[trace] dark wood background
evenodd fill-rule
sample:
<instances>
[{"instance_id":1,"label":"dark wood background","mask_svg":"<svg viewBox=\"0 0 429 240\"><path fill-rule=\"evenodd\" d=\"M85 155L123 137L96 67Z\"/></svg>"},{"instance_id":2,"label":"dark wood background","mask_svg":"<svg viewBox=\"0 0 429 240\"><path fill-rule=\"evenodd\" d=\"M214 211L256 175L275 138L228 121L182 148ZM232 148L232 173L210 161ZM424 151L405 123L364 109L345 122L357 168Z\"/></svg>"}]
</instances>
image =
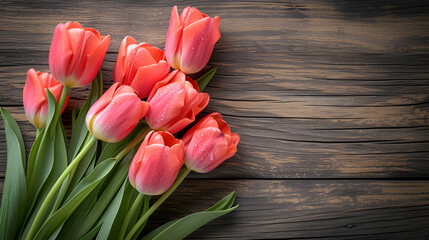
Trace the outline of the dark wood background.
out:
<instances>
[{"instance_id":1,"label":"dark wood background","mask_svg":"<svg viewBox=\"0 0 429 240\"><path fill-rule=\"evenodd\" d=\"M95 28L103 34L111 34L112 40L102 68L106 88L112 81L112 72L121 40L127 35L163 48L172 5L177 4L180 10L191 4L210 16L218 15L221 19L221 39L216 45L209 66L218 66L218 72L206 90L212 98L205 112L218 111L241 137L237 155L209 174L192 174L154 216L154 227L165 221L207 208L232 190L237 190L238 210L211 223L191 235L189 239L316 239L429 239L429 3L425 1L282 1L274 2L254 1L244 2L222 1L159 1L155 2L133 1L25 2L0 1L0 104L13 114L18 121L29 149L35 137L34 128L26 121L21 100L27 70L49 71L48 52L54 28L59 22L78 21L85 26ZM64 117L67 126L68 112L86 97L87 88L71 90L71 100ZM2 127L0 141L0 180L4 180L6 152L4 132Z\"/></svg>"}]
</instances>

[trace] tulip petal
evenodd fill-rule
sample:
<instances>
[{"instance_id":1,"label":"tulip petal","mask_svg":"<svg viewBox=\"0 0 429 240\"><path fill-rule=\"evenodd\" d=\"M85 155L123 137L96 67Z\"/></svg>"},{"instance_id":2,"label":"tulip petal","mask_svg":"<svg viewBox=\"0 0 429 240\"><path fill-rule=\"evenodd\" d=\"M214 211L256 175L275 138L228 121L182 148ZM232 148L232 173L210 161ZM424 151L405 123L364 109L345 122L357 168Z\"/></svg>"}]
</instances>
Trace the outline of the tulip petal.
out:
<instances>
[{"instance_id":1,"label":"tulip petal","mask_svg":"<svg viewBox=\"0 0 429 240\"><path fill-rule=\"evenodd\" d=\"M234 133L231 136L232 142L229 143L229 146L227 150L223 155L224 156L219 157L217 161L210 164L205 167L201 173L209 172L217 167L226 160L232 157L237 151L237 146L240 139L238 134Z\"/></svg>"},{"instance_id":2,"label":"tulip petal","mask_svg":"<svg viewBox=\"0 0 429 240\"><path fill-rule=\"evenodd\" d=\"M83 28L81 24L77 22L68 22L65 24L66 28L66 29L75 28Z\"/></svg>"},{"instance_id":3,"label":"tulip petal","mask_svg":"<svg viewBox=\"0 0 429 240\"><path fill-rule=\"evenodd\" d=\"M158 63L153 59L153 58L151 54L143 47L139 46L137 46L134 51L135 51L134 56L135 57L129 59L132 60L132 64L129 67L127 75L127 79L130 81L134 81L136 73L141 66L146 66ZM126 84L129 85L129 84L130 83Z\"/></svg>"},{"instance_id":4,"label":"tulip petal","mask_svg":"<svg viewBox=\"0 0 429 240\"><path fill-rule=\"evenodd\" d=\"M195 73L199 71L206 66L213 50L214 45L220 37L219 29L214 19L209 17L207 17L195 22L184 28L182 38L182 44L180 64L181 71L187 74Z\"/></svg>"},{"instance_id":5,"label":"tulip petal","mask_svg":"<svg viewBox=\"0 0 429 240\"><path fill-rule=\"evenodd\" d=\"M107 35L96 48L93 52L88 54L86 57L87 58L85 66L84 71L80 79L79 85L75 87L81 86L84 86L90 83L95 78L98 73L98 69L100 69L102 63L105 55L110 43L110 35Z\"/></svg>"},{"instance_id":6,"label":"tulip petal","mask_svg":"<svg viewBox=\"0 0 429 240\"><path fill-rule=\"evenodd\" d=\"M69 71L74 68L75 65L77 64L76 61L82 59L82 55L84 52L82 51L84 47L85 35L85 30L81 28L73 28L67 30L67 33L69 41L69 49L71 49L73 53L73 60L70 64L69 62ZM70 72L66 73L70 75Z\"/></svg>"},{"instance_id":7,"label":"tulip petal","mask_svg":"<svg viewBox=\"0 0 429 240\"><path fill-rule=\"evenodd\" d=\"M180 16L180 20L183 26L186 27L193 23L194 22L199 20L203 18L203 14L196 8L187 6L182 12Z\"/></svg>"},{"instance_id":8,"label":"tulip petal","mask_svg":"<svg viewBox=\"0 0 429 240\"><path fill-rule=\"evenodd\" d=\"M121 140L127 136L137 124L141 118L142 114L145 110L145 104L133 93L115 95L113 99L108 106L98 113L92 121L92 133L99 139L108 142L116 142ZM125 115L127 119L123 119Z\"/></svg>"},{"instance_id":9,"label":"tulip petal","mask_svg":"<svg viewBox=\"0 0 429 240\"><path fill-rule=\"evenodd\" d=\"M65 81L67 72L67 67L73 54L72 50L69 47L70 45L66 27L64 24L58 24L55 29L54 34L50 48L49 55L49 64L50 70L52 74L57 80L61 82Z\"/></svg>"},{"instance_id":10,"label":"tulip petal","mask_svg":"<svg viewBox=\"0 0 429 240\"><path fill-rule=\"evenodd\" d=\"M48 107L47 94L46 89L48 89L54 96L57 102L58 102L62 93L63 87L51 74L42 72L37 72L33 69L30 69L27 74L27 80L23 90L23 101L25 113L28 119L32 124L38 128L41 128L45 126L47 118ZM63 105L62 111L64 110L69 98L68 94Z\"/></svg>"},{"instance_id":11,"label":"tulip petal","mask_svg":"<svg viewBox=\"0 0 429 240\"><path fill-rule=\"evenodd\" d=\"M106 51L110 42L110 36L104 37L100 35L98 31L90 28L83 28L78 22L68 22L65 24L59 24L56 28L50 49L49 58L49 64L53 76L65 86L74 87L78 87L86 85L92 81L96 75L103 59Z\"/></svg>"},{"instance_id":12,"label":"tulip petal","mask_svg":"<svg viewBox=\"0 0 429 240\"><path fill-rule=\"evenodd\" d=\"M185 153L185 149L183 141L176 139L174 140L178 141L173 145L171 145L170 149L172 153L176 155L176 159L177 159L179 165L182 166L183 164L183 158Z\"/></svg>"},{"instance_id":13,"label":"tulip petal","mask_svg":"<svg viewBox=\"0 0 429 240\"><path fill-rule=\"evenodd\" d=\"M119 50L117 59L114 70L114 82L119 82L121 85L124 84L124 78L126 74L127 68L125 68L125 62L127 58L127 50L130 45L136 44L136 40L130 36L128 36L124 38L122 42Z\"/></svg>"},{"instance_id":14,"label":"tulip petal","mask_svg":"<svg viewBox=\"0 0 429 240\"><path fill-rule=\"evenodd\" d=\"M176 82L174 82L158 89L153 97L149 100L150 106L149 112L146 116L146 120L150 126L154 129L159 130L164 130L159 128L164 127L168 123L178 115L179 115L184 105L185 91L182 85Z\"/></svg>"},{"instance_id":15,"label":"tulip petal","mask_svg":"<svg viewBox=\"0 0 429 240\"><path fill-rule=\"evenodd\" d=\"M170 67L166 61L162 60L158 63L147 66L141 67L138 69L133 81L130 86L134 88L137 92L140 98L144 98L148 97L156 83L163 79L168 73L170 69Z\"/></svg>"},{"instance_id":16,"label":"tulip petal","mask_svg":"<svg viewBox=\"0 0 429 240\"><path fill-rule=\"evenodd\" d=\"M46 94L44 94L44 89L45 87L41 80L40 80L38 75L34 69L30 69L27 74L27 80L23 90L23 99L24 105L26 105L32 109L30 110L37 110L44 101L46 101Z\"/></svg>"},{"instance_id":17,"label":"tulip petal","mask_svg":"<svg viewBox=\"0 0 429 240\"><path fill-rule=\"evenodd\" d=\"M56 85L49 87L49 91L53 94L55 98L57 103L59 102L63 89L63 85L58 82L57 81ZM67 95L62 108L61 111L61 113L63 113L68 103L69 99L69 95ZM51 77L52 79L52 76Z\"/></svg>"},{"instance_id":18,"label":"tulip petal","mask_svg":"<svg viewBox=\"0 0 429 240\"><path fill-rule=\"evenodd\" d=\"M74 55L72 61L69 65L69 70L68 75L73 75L77 79L81 79L79 84L82 84L82 76L87 69L86 68L87 63L88 59L87 59L86 55L89 55L98 48L99 43L98 32L94 30L92 31L86 31L83 29L68 29L70 39L77 38L71 41L71 46L69 46L73 49ZM98 33L94 35L94 31Z\"/></svg>"},{"instance_id":19,"label":"tulip petal","mask_svg":"<svg viewBox=\"0 0 429 240\"><path fill-rule=\"evenodd\" d=\"M219 113L215 112L212 113L206 116L202 119L190 129L187 132L182 138L182 142L183 141L185 145L189 145L188 144L191 140L195 131L202 128L207 127L211 127L218 128L218 122L215 120L217 115L221 116Z\"/></svg>"},{"instance_id":20,"label":"tulip petal","mask_svg":"<svg viewBox=\"0 0 429 240\"><path fill-rule=\"evenodd\" d=\"M181 140L175 138L171 133L167 132L157 132L163 137L164 141L164 145L168 147L172 147L176 145L181 143Z\"/></svg>"},{"instance_id":21,"label":"tulip petal","mask_svg":"<svg viewBox=\"0 0 429 240\"><path fill-rule=\"evenodd\" d=\"M166 85L171 82L173 82L177 76L180 72L177 70L175 70L171 72L163 79L155 84L156 85L152 88L151 92L148 97L147 101L150 102L152 98L158 90L160 88Z\"/></svg>"},{"instance_id":22,"label":"tulip petal","mask_svg":"<svg viewBox=\"0 0 429 240\"><path fill-rule=\"evenodd\" d=\"M192 170L203 173L208 172L220 165L226 158L224 160L223 157L228 149L228 144L224 137L224 134L217 128L209 127L195 131L194 135L186 150L185 155L185 162L187 167Z\"/></svg>"},{"instance_id":23,"label":"tulip petal","mask_svg":"<svg viewBox=\"0 0 429 240\"><path fill-rule=\"evenodd\" d=\"M143 148L143 146L148 146L149 144L150 139L157 133L155 130L153 130L149 132L145 137L141 145L140 144L140 148Z\"/></svg>"},{"instance_id":24,"label":"tulip petal","mask_svg":"<svg viewBox=\"0 0 429 240\"><path fill-rule=\"evenodd\" d=\"M166 60L165 56L165 52L162 50L158 48L154 47L149 44L145 43L146 44L141 44L150 54L156 63L162 60Z\"/></svg>"},{"instance_id":25,"label":"tulip petal","mask_svg":"<svg viewBox=\"0 0 429 240\"><path fill-rule=\"evenodd\" d=\"M183 163L184 149L184 145L182 141L177 139L169 132L159 132L151 131L145 138L133 160L130 166L129 173L129 179L132 185L140 192L147 195L158 195L168 190L173 183Z\"/></svg>"},{"instance_id":26,"label":"tulip petal","mask_svg":"<svg viewBox=\"0 0 429 240\"><path fill-rule=\"evenodd\" d=\"M94 119L95 115L97 114L105 108L112 100L116 91L119 86L119 83L114 83L90 108L86 116L86 123L88 128L92 133L92 123L91 123Z\"/></svg>"},{"instance_id":27,"label":"tulip petal","mask_svg":"<svg viewBox=\"0 0 429 240\"><path fill-rule=\"evenodd\" d=\"M147 195L158 195L164 192L170 188L174 181L181 166L178 162L175 155L171 153L168 147L158 144L148 146L144 149L145 153L144 159L140 164L139 171L137 172L135 181L136 185L136 189L140 192Z\"/></svg>"},{"instance_id":28,"label":"tulip petal","mask_svg":"<svg viewBox=\"0 0 429 240\"><path fill-rule=\"evenodd\" d=\"M180 115L181 120L178 120L180 118L176 118L177 120L175 120L171 121L169 126L168 131L173 134L176 133L184 128L191 123L195 121L195 116L203 110L207 105L209 101L209 95L206 93L199 93L195 98L194 102L188 103L188 104L186 109L182 109L183 114Z\"/></svg>"},{"instance_id":29,"label":"tulip petal","mask_svg":"<svg viewBox=\"0 0 429 240\"><path fill-rule=\"evenodd\" d=\"M180 65L177 65L175 61L175 57L178 51L179 53L181 49L177 49L180 47L179 42L181 38L183 27L180 21L177 9L177 6L174 6L172 10L171 15L169 27L166 39L165 48L165 50L166 58L171 67L175 69L180 69Z\"/></svg>"},{"instance_id":30,"label":"tulip petal","mask_svg":"<svg viewBox=\"0 0 429 240\"><path fill-rule=\"evenodd\" d=\"M218 127L221 131L227 135L231 135L231 131L229 126L228 125L223 119L221 115L222 114L216 113L212 113L211 115L214 120L216 120Z\"/></svg>"},{"instance_id":31,"label":"tulip petal","mask_svg":"<svg viewBox=\"0 0 429 240\"><path fill-rule=\"evenodd\" d=\"M39 127L39 116L38 116L40 109L43 104L47 99L44 93L45 90L43 84L40 80L38 75L34 69L30 69L27 74L27 79L23 91L23 102L25 113L28 119L31 123L37 127Z\"/></svg>"},{"instance_id":32,"label":"tulip petal","mask_svg":"<svg viewBox=\"0 0 429 240\"><path fill-rule=\"evenodd\" d=\"M165 145L164 143L164 139L162 135L160 134L153 134L149 139L147 144L150 145L156 144Z\"/></svg>"},{"instance_id":33,"label":"tulip petal","mask_svg":"<svg viewBox=\"0 0 429 240\"><path fill-rule=\"evenodd\" d=\"M153 131L148 134L142 144L140 145L139 150L135 155L129 168L129 174L128 172L129 180L130 182L133 187L136 188L136 175L140 168L141 162L144 159L145 151L140 151L140 149L144 149L147 145L147 141L148 137L149 136L155 132Z\"/></svg>"}]
</instances>

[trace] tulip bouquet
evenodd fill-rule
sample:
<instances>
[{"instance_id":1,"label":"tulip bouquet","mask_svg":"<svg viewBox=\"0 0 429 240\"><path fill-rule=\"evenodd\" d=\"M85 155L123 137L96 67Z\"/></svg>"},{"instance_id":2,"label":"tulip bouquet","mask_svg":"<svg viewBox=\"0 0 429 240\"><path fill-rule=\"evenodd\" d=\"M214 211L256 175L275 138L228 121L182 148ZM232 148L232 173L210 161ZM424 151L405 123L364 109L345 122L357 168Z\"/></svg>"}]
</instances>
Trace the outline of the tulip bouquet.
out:
<instances>
[{"instance_id":1,"label":"tulip bouquet","mask_svg":"<svg viewBox=\"0 0 429 240\"><path fill-rule=\"evenodd\" d=\"M146 43L137 44L135 39L128 36L122 41L113 73L114 84L103 94L103 83L100 68L110 42L110 35L104 36L94 29L84 28L77 22L67 22L56 27L49 53L49 65L51 73L37 72L33 69L29 69L23 93L24 110L28 119L36 128L36 138L27 157L21 132L15 120L5 109L1 109L7 143L7 166L0 211L0 239L136 239L140 235L152 213L166 200L191 171L202 173L209 172L236 153L239 136L232 132L219 113L211 113L203 118L185 133L174 135L193 123L196 117L208 104L210 95L202 92L217 69L212 69L196 81L186 75L199 72L206 66L215 44L220 37L218 17L212 18L191 7L185 8L180 17L175 6L172 12L164 51ZM233 192L210 208L167 223L147 234L143 239L182 239L204 224L234 210L235 193ZM84 86L92 83L91 89L84 105L75 108L71 114L71 136L66 136L61 115L68 102L70 89Z\"/></svg>"}]
</instances>

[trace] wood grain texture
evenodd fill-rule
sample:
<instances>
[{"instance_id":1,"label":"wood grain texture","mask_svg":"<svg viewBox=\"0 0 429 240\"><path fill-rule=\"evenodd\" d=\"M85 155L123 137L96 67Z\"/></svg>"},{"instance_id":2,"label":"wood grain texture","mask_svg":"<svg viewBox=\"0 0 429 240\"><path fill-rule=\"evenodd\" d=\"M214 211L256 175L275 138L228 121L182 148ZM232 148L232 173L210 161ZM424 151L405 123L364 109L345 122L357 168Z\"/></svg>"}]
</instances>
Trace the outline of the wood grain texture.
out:
<instances>
[{"instance_id":1,"label":"wood grain texture","mask_svg":"<svg viewBox=\"0 0 429 240\"><path fill-rule=\"evenodd\" d=\"M112 41L102 66L106 89L112 82L113 69L120 43L126 34L163 49L172 5L178 5L179 10L191 4L210 16L218 15L221 19L221 38L216 45L208 67L203 72L214 66L218 66L218 71L206 90L212 98L204 113L219 111L241 138L237 154L210 174L191 174L190 178L155 217L155 225L190 212L204 209L232 190L236 190L240 209L218 220L192 235L192 239L218 238L223 239L429 239L429 201L429 3L425 1L243 1L95 1L18 1L0 1L0 106L6 108L18 121L24 136L26 147L30 147L35 135L33 127L26 121L22 106L22 91L28 69L33 68L39 71L49 71L48 60L49 48L54 28L59 22L78 21L84 26L96 28L103 34L111 34ZM65 125L70 126L70 109L84 101L89 88L72 89L70 103L64 114ZM0 184L4 178L6 149L3 125L0 129Z\"/></svg>"},{"instance_id":2,"label":"wood grain texture","mask_svg":"<svg viewBox=\"0 0 429 240\"><path fill-rule=\"evenodd\" d=\"M236 211L213 222L191 235L188 239L257 239L314 238L319 237L353 239L423 239L429 237L429 221L424 221L429 218L429 182L395 181L381 181L377 182L348 180L339 181L297 180L244 180L240 181L228 180L186 180L183 184L157 213L152 220L159 224L186 215L191 212L204 210L200 203L213 204L219 199L233 190L237 190L237 204L241 204ZM201 189L201 185L207 186Z\"/></svg>"},{"instance_id":3,"label":"wood grain texture","mask_svg":"<svg viewBox=\"0 0 429 240\"><path fill-rule=\"evenodd\" d=\"M143 234L152 230L168 221L182 217L194 212L203 211L233 190L237 191L236 204L240 205L237 210L210 223L189 236L188 239L310 239L314 238L331 239L425 239L429 236L429 181L392 181L352 180L238 180L216 180L186 179L182 184L173 194L151 217L147 228Z\"/></svg>"},{"instance_id":4,"label":"wood grain texture","mask_svg":"<svg viewBox=\"0 0 429 240\"><path fill-rule=\"evenodd\" d=\"M429 177L429 122L429 74L428 70L429 48L429 29L428 4L413 1L409 5L365 2L284 2L274 3L252 2L222 2L198 1L191 4L212 15L218 14L222 20L221 29L222 37L216 46L209 66L218 66L219 72L207 89L212 98L206 112L219 111L242 137L238 155L226 163L221 170L209 175L216 177L276 178L365 177ZM160 3L145 4L137 2L118 3L80 2L38 3L36 12L33 4L2 1L0 28L2 36L0 42L0 103L15 108L15 118L25 121L21 106L21 94L27 70L33 67L41 71L48 71L48 52L53 30L57 23L69 20L79 21L85 26L96 27L102 34L111 33L112 41L102 68L107 83L111 82L116 53L123 37L130 34L139 41L146 41L162 48L169 21L170 4ZM85 90L79 89L71 92L75 102L85 98ZM25 140L31 141L32 129L25 126ZM2 138L0 155L4 156L4 138ZM181 8L185 2L177 2Z\"/></svg>"}]
</instances>

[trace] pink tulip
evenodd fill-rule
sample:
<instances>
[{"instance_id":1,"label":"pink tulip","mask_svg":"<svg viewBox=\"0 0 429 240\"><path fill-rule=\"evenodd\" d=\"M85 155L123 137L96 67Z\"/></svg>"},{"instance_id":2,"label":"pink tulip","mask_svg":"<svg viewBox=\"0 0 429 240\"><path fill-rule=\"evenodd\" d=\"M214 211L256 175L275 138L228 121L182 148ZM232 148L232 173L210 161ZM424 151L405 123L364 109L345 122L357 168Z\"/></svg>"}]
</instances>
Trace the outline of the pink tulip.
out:
<instances>
[{"instance_id":1,"label":"pink tulip","mask_svg":"<svg viewBox=\"0 0 429 240\"><path fill-rule=\"evenodd\" d=\"M51 74L43 72L37 72L33 69L30 69L27 74L27 78L26 83L23 90L23 102L25 113L28 119L32 124L38 128L42 128L46 125L48 110L48 102L46 89L48 89L54 96L58 104L58 102L62 93L63 87ZM63 112L68 102L69 97L68 94L64 104L61 113Z\"/></svg>"},{"instance_id":2,"label":"pink tulip","mask_svg":"<svg viewBox=\"0 0 429 240\"><path fill-rule=\"evenodd\" d=\"M206 93L199 93L199 88L197 83L188 77L182 72L176 70L167 75L165 79L157 83L150 94L147 101L150 103L150 108L145 118L150 127L156 130L163 131L168 131L173 134L181 130L194 121L196 115L200 112L207 106L209 99L209 95Z\"/></svg>"},{"instance_id":3,"label":"pink tulip","mask_svg":"<svg viewBox=\"0 0 429 240\"><path fill-rule=\"evenodd\" d=\"M167 60L170 66L187 74L196 73L205 67L212 53L214 45L220 37L219 27L220 21L219 17L212 18L202 13L198 9L191 7L184 8L179 18L177 6L174 6L171 13L171 18L166 40L165 49Z\"/></svg>"},{"instance_id":4,"label":"pink tulip","mask_svg":"<svg viewBox=\"0 0 429 240\"><path fill-rule=\"evenodd\" d=\"M149 108L149 104L140 99L132 88L128 86L119 86L119 84L115 83L94 103L88 112L86 118L86 124L92 135L101 140L107 142L117 142L123 139L135 128L138 123L146 114Z\"/></svg>"},{"instance_id":5,"label":"pink tulip","mask_svg":"<svg viewBox=\"0 0 429 240\"><path fill-rule=\"evenodd\" d=\"M72 87L80 87L89 84L97 75L110 42L110 36L101 36L98 31L91 28L84 28L77 22L68 22L65 24L58 24L55 30L49 53L49 64L52 75L65 86Z\"/></svg>"},{"instance_id":6,"label":"pink tulip","mask_svg":"<svg viewBox=\"0 0 429 240\"><path fill-rule=\"evenodd\" d=\"M164 51L152 46L147 43L136 44L136 40L128 35L122 42L118 55L117 61L114 70L114 82L118 82L122 85L128 85L134 88L138 94L140 98L146 98L156 83L164 78L170 70L170 67L166 61Z\"/></svg>"},{"instance_id":7,"label":"pink tulip","mask_svg":"<svg viewBox=\"0 0 429 240\"><path fill-rule=\"evenodd\" d=\"M134 158L129 169L129 180L132 186L137 189L141 193L147 195L158 195L164 193L172 186L180 169L183 164L184 149L184 145L182 141L175 138L171 133L165 132L159 132L151 131L145 138Z\"/></svg>"},{"instance_id":8,"label":"pink tulip","mask_svg":"<svg viewBox=\"0 0 429 240\"><path fill-rule=\"evenodd\" d=\"M227 159L233 156L237 151L237 145L240 139L238 134L232 133L229 127L219 113L212 113L204 118L188 131L182 139L185 144L185 165L191 170L202 173L208 172L214 169Z\"/></svg>"}]
</instances>

